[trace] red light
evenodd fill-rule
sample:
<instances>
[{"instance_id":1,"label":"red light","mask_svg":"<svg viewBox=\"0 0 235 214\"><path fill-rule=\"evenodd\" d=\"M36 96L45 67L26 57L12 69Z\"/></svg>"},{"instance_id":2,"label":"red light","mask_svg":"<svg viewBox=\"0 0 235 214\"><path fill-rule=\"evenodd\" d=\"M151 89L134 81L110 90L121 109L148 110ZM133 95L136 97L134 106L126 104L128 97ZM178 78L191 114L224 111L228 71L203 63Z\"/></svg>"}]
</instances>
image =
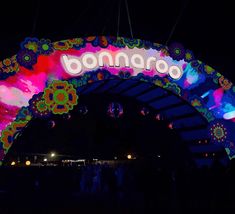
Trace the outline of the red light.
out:
<instances>
[{"instance_id":1,"label":"red light","mask_svg":"<svg viewBox=\"0 0 235 214\"><path fill-rule=\"evenodd\" d=\"M168 128L171 129L173 129L173 124L171 122L169 125L168 123Z\"/></svg>"},{"instance_id":2,"label":"red light","mask_svg":"<svg viewBox=\"0 0 235 214\"><path fill-rule=\"evenodd\" d=\"M160 114L157 114L156 116L156 120L161 120Z\"/></svg>"}]
</instances>

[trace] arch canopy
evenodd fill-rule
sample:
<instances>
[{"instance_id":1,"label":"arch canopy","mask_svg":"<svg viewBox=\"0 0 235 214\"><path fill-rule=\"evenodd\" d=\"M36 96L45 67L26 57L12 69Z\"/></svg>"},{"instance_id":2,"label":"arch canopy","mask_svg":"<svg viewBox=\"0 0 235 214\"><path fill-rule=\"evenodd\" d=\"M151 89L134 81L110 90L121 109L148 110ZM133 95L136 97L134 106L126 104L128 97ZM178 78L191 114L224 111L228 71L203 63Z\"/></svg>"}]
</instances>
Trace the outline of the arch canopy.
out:
<instances>
[{"instance_id":1,"label":"arch canopy","mask_svg":"<svg viewBox=\"0 0 235 214\"><path fill-rule=\"evenodd\" d=\"M17 54L0 62L0 160L4 159L14 140L33 117L40 117L45 118L52 114L65 114L72 110L79 102L79 88L87 84L108 79L131 79L149 83L170 91L185 101L199 112L208 122L207 134L212 143L224 146L230 159L235 157L235 148L234 143L235 131L235 87L229 80L209 66L194 58L192 51L185 49L180 43L173 43L168 47L160 44L138 39L131 39L120 37L92 36L84 38L77 38L53 42L47 39L27 38L21 43L21 48Z\"/></svg>"}]
</instances>

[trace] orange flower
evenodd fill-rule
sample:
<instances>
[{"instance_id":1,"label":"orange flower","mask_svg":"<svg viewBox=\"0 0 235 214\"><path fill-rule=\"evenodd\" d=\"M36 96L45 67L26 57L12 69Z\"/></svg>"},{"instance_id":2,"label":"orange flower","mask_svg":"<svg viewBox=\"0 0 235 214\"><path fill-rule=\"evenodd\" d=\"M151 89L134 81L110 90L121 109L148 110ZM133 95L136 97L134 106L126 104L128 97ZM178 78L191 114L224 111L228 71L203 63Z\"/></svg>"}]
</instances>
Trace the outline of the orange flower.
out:
<instances>
[{"instance_id":1,"label":"orange flower","mask_svg":"<svg viewBox=\"0 0 235 214\"><path fill-rule=\"evenodd\" d=\"M77 105L78 95L77 97L76 91L73 87L73 85L65 81L61 81L57 80L59 81L53 81L44 91L43 99L44 98L45 99L45 103L51 111L55 114L59 114L68 113L69 110L72 110L75 105Z\"/></svg>"}]
</instances>

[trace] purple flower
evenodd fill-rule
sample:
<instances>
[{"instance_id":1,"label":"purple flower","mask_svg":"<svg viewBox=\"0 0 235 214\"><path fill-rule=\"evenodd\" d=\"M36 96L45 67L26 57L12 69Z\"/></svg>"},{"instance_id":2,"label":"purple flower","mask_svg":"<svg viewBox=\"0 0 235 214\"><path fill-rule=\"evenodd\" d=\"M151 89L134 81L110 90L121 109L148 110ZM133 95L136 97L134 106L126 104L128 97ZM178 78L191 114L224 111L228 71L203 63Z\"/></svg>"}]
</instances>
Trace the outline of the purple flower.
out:
<instances>
[{"instance_id":1,"label":"purple flower","mask_svg":"<svg viewBox=\"0 0 235 214\"><path fill-rule=\"evenodd\" d=\"M29 69L32 69L32 66L37 63L37 54L31 50L25 49L23 49L19 51L16 57L18 63L22 66Z\"/></svg>"},{"instance_id":2,"label":"purple flower","mask_svg":"<svg viewBox=\"0 0 235 214\"><path fill-rule=\"evenodd\" d=\"M175 60L180 61L178 60L184 59L185 55L185 50L182 44L178 43L172 43L169 47L169 53L171 57Z\"/></svg>"}]
</instances>

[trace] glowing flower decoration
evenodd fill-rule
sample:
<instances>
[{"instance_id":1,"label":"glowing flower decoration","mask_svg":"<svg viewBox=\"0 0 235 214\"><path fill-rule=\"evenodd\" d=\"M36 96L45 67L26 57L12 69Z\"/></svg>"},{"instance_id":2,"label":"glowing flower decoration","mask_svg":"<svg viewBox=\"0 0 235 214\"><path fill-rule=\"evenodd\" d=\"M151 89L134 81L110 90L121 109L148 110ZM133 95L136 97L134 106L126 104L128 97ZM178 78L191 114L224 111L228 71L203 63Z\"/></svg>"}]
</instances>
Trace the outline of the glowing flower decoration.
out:
<instances>
[{"instance_id":1,"label":"glowing flower decoration","mask_svg":"<svg viewBox=\"0 0 235 214\"><path fill-rule=\"evenodd\" d=\"M60 41L53 43L53 48L56 50L67 50L71 48L72 48L73 44L67 40L64 40Z\"/></svg>"},{"instance_id":2,"label":"glowing flower decoration","mask_svg":"<svg viewBox=\"0 0 235 214\"><path fill-rule=\"evenodd\" d=\"M43 96L45 100L45 102L49 109L55 114L59 114L68 113L70 109L71 111L76 104L77 106L78 97L74 88L73 85L65 81L61 81L57 80L59 81L54 81L44 90L44 94Z\"/></svg>"},{"instance_id":3,"label":"glowing flower decoration","mask_svg":"<svg viewBox=\"0 0 235 214\"><path fill-rule=\"evenodd\" d=\"M141 48L143 47L143 41L138 39L134 39L124 38L124 44L129 48L133 49L134 47Z\"/></svg>"},{"instance_id":4,"label":"glowing flower decoration","mask_svg":"<svg viewBox=\"0 0 235 214\"><path fill-rule=\"evenodd\" d=\"M107 46L112 43L112 39L111 37L99 36L90 36L92 37L88 37L87 36L86 41L92 43L92 45L96 47L99 46L103 48L109 47Z\"/></svg>"},{"instance_id":5,"label":"glowing flower decoration","mask_svg":"<svg viewBox=\"0 0 235 214\"><path fill-rule=\"evenodd\" d=\"M10 129L8 128L2 131L2 133L1 140L3 144L3 148L7 150L9 149L13 141L14 132Z\"/></svg>"},{"instance_id":6,"label":"glowing flower decoration","mask_svg":"<svg viewBox=\"0 0 235 214\"><path fill-rule=\"evenodd\" d=\"M202 105L200 100L195 98L196 99L191 100L191 105L195 107L201 106Z\"/></svg>"},{"instance_id":7,"label":"glowing flower decoration","mask_svg":"<svg viewBox=\"0 0 235 214\"><path fill-rule=\"evenodd\" d=\"M162 87L165 88L179 95L180 95L181 91L180 87L175 83L167 82L169 83L165 83L167 84Z\"/></svg>"},{"instance_id":8,"label":"glowing flower decoration","mask_svg":"<svg viewBox=\"0 0 235 214\"><path fill-rule=\"evenodd\" d=\"M167 48L165 47L161 48L160 52L161 50L160 56L162 57L169 56L169 52Z\"/></svg>"},{"instance_id":9,"label":"glowing flower decoration","mask_svg":"<svg viewBox=\"0 0 235 214\"><path fill-rule=\"evenodd\" d=\"M229 90L232 86L232 83L227 79L223 77L225 76L221 76L219 79L219 83L221 87L225 90Z\"/></svg>"},{"instance_id":10,"label":"glowing flower decoration","mask_svg":"<svg viewBox=\"0 0 235 214\"><path fill-rule=\"evenodd\" d=\"M32 66L37 63L37 54L35 53L31 50L24 49L19 51L16 57L18 63L22 66L29 69L32 69Z\"/></svg>"},{"instance_id":11,"label":"glowing flower decoration","mask_svg":"<svg viewBox=\"0 0 235 214\"><path fill-rule=\"evenodd\" d=\"M192 51L188 50L186 50L184 59L185 59L186 62L190 62L190 61L194 60L194 55Z\"/></svg>"},{"instance_id":12,"label":"glowing flower decoration","mask_svg":"<svg viewBox=\"0 0 235 214\"><path fill-rule=\"evenodd\" d=\"M204 65L204 69L207 74L211 74L215 72L215 70L211 67L207 65Z\"/></svg>"},{"instance_id":13,"label":"glowing flower decoration","mask_svg":"<svg viewBox=\"0 0 235 214\"><path fill-rule=\"evenodd\" d=\"M226 140L227 136L227 130L224 126L224 125L218 122L216 123L215 123L211 126L210 130L210 134L213 141L218 142L224 142Z\"/></svg>"},{"instance_id":14,"label":"glowing flower decoration","mask_svg":"<svg viewBox=\"0 0 235 214\"><path fill-rule=\"evenodd\" d=\"M2 131L1 139L0 140L3 144L3 148L6 150L8 150L11 146L15 137L16 136L18 132L22 130L22 128L24 128L28 122L29 121L15 121L10 125L9 125L6 129Z\"/></svg>"},{"instance_id":15,"label":"glowing flower decoration","mask_svg":"<svg viewBox=\"0 0 235 214\"><path fill-rule=\"evenodd\" d=\"M163 48L163 45L158 43L153 43L153 47L152 45L153 49L155 49L159 51Z\"/></svg>"},{"instance_id":16,"label":"glowing flower decoration","mask_svg":"<svg viewBox=\"0 0 235 214\"><path fill-rule=\"evenodd\" d=\"M125 47L124 39L121 37L117 37L112 43L113 46L121 48Z\"/></svg>"},{"instance_id":17,"label":"glowing flower decoration","mask_svg":"<svg viewBox=\"0 0 235 214\"><path fill-rule=\"evenodd\" d=\"M3 70L1 71L7 73L18 72L19 70L19 65L16 60L16 55L15 55L10 58L5 59L1 62L0 63L0 70Z\"/></svg>"},{"instance_id":18,"label":"glowing flower decoration","mask_svg":"<svg viewBox=\"0 0 235 214\"><path fill-rule=\"evenodd\" d=\"M28 108L26 107L22 107L19 112L16 118L16 121L20 121L18 120L25 121L30 121L32 119L32 115Z\"/></svg>"},{"instance_id":19,"label":"glowing flower decoration","mask_svg":"<svg viewBox=\"0 0 235 214\"><path fill-rule=\"evenodd\" d=\"M85 43L84 39L80 38L77 38L73 39L69 40L69 41L72 45L74 49L80 50L80 49L85 47L86 43Z\"/></svg>"},{"instance_id":20,"label":"glowing flower decoration","mask_svg":"<svg viewBox=\"0 0 235 214\"><path fill-rule=\"evenodd\" d=\"M34 117L43 118L50 116L51 112L46 104L44 99L43 98L43 92L42 92L38 94L33 96L31 100L29 102L29 108L32 113L32 114Z\"/></svg>"},{"instance_id":21,"label":"glowing flower decoration","mask_svg":"<svg viewBox=\"0 0 235 214\"><path fill-rule=\"evenodd\" d=\"M185 50L182 44L178 43L172 43L169 47L169 53L171 57L175 60L177 60L180 61L178 60L184 59L185 55Z\"/></svg>"},{"instance_id":22,"label":"glowing flower decoration","mask_svg":"<svg viewBox=\"0 0 235 214\"><path fill-rule=\"evenodd\" d=\"M123 108L121 104L119 103L113 102L109 104L107 113L108 113L109 116L113 118L120 118L123 114Z\"/></svg>"},{"instance_id":23,"label":"glowing flower decoration","mask_svg":"<svg viewBox=\"0 0 235 214\"><path fill-rule=\"evenodd\" d=\"M157 80L153 83L156 85L160 87L164 87L162 86L164 85L161 80Z\"/></svg>"},{"instance_id":24,"label":"glowing flower decoration","mask_svg":"<svg viewBox=\"0 0 235 214\"><path fill-rule=\"evenodd\" d=\"M39 40L36 38L29 38L29 37L25 39L21 44L21 48L24 49L30 50L34 52L35 53L39 52L38 51L38 44Z\"/></svg>"},{"instance_id":25,"label":"glowing flower decoration","mask_svg":"<svg viewBox=\"0 0 235 214\"><path fill-rule=\"evenodd\" d=\"M11 65L11 61L8 57L7 59L3 60L3 64L6 66L10 66Z\"/></svg>"},{"instance_id":26,"label":"glowing flower decoration","mask_svg":"<svg viewBox=\"0 0 235 214\"><path fill-rule=\"evenodd\" d=\"M38 45L39 53L43 55L49 55L54 51L53 46L50 40L48 39L41 39Z\"/></svg>"}]
</instances>

